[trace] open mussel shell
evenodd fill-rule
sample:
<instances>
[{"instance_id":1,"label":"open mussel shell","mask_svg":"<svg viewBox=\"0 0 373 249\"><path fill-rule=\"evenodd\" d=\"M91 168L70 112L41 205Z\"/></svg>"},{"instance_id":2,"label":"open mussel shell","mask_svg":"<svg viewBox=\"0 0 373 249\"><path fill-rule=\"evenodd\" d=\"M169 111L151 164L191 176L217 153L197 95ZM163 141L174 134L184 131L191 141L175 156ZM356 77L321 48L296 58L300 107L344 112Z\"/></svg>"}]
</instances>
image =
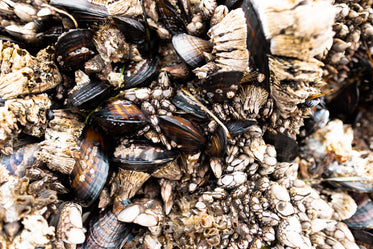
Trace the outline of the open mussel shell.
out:
<instances>
[{"instance_id":1,"label":"open mussel shell","mask_svg":"<svg viewBox=\"0 0 373 249\"><path fill-rule=\"evenodd\" d=\"M124 82L122 86L121 87L125 89L127 89L137 87L142 85L149 81L155 74L157 71L157 67L159 63L159 59L158 58L154 58L152 59L146 59L139 62L135 64L130 65L128 69L124 72L123 76L124 78Z\"/></svg>"},{"instance_id":2,"label":"open mussel shell","mask_svg":"<svg viewBox=\"0 0 373 249\"><path fill-rule=\"evenodd\" d=\"M55 55L57 63L62 70L69 71L73 71L84 66L84 63L90 59L94 56L96 50L93 41L93 35L91 31L87 29L73 29L61 35L57 41L56 46L56 50Z\"/></svg>"},{"instance_id":3,"label":"open mussel shell","mask_svg":"<svg viewBox=\"0 0 373 249\"><path fill-rule=\"evenodd\" d=\"M107 133L115 135L122 134L133 134L137 130L141 129L147 122L147 118L139 108L133 103L131 101L119 99L115 99L106 103L91 115L92 122L102 127Z\"/></svg>"},{"instance_id":4,"label":"open mussel shell","mask_svg":"<svg viewBox=\"0 0 373 249\"><path fill-rule=\"evenodd\" d=\"M280 162L287 162L291 161L295 159L299 153L299 147L295 139L292 138L288 136L283 133L270 130L267 130L264 134L263 138L264 138L265 142L274 146L276 150L277 154L277 160Z\"/></svg>"},{"instance_id":5,"label":"open mussel shell","mask_svg":"<svg viewBox=\"0 0 373 249\"><path fill-rule=\"evenodd\" d=\"M78 143L80 150L74 154L75 160L76 162L70 175L72 192L73 192L76 200L81 206L88 207L96 200L105 184L109 170L109 165L107 155L104 150L104 139L101 133L90 127L87 127L83 130L81 139Z\"/></svg>"},{"instance_id":6,"label":"open mussel shell","mask_svg":"<svg viewBox=\"0 0 373 249\"><path fill-rule=\"evenodd\" d=\"M75 108L81 110L92 110L100 104L111 95L112 89L109 85L101 81L97 80L91 80L91 82L74 91L67 99L66 103L68 107Z\"/></svg>"},{"instance_id":7,"label":"open mussel shell","mask_svg":"<svg viewBox=\"0 0 373 249\"><path fill-rule=\"evenodd\" d=\"M118 220L116 215L109 208L99 214L94 216L90 222L86 241L78 249L104 248L108 248L119 249L130 239L131 235L131 228L129 224L122 222Z\"/></svg>"},{"instance_id":8,"label":"open mussel shell","mask_svg":"<svg viewBox=\"0 0 373 249\"><path fill-rule=\"evenodd\" d=\"M118 166L124 169L131 170L146 172L151 173L163 166L165 164L176 159L180 153L176 150L168 150L160 145L152 144L147 141L139 140L123 140L119 146L117 146L114 152L113 163Z\"/></svg>"},{"instance_id":9,"label":"open mussel shell","mask_svg":"<svg viewBox=\"0 0 373 249\"><path fill-rule=\"evenodd\" d=\"M189 114L201 119L208 119L208 115L201 107L198 103L183 91L182 90L178 90L172 100L171 100L174 105L178 108L184 111Z\"/></svg>"},{"instance_id":10,"label":"open mussel shell","mask_svg":"<svg viewBox=\"0 0 373 249\"><path fill-rule=\"evenodd\" d=\"M235 96L238 89L238 84L240 83L243 73L239 71L219 71L210 75L203 84L203 90L206 94L209 99L213 99L218 102L223 102L228 99L232 98Z\"/></svg>"},{"instance_id":11,"label":"open mussel shell","mask_svg":"<svg viewBox=\"0 0 373 249\"><path fill-rule=\"evenodd\" d=\"M159 125L163 132L166 137L174 141L180 148L183 152L188 153L195 153L201 150L205 145L206 139L203 135L202 131L198 127L188 120L184 118L177 116L167 116L163 115L158 117L159 121Z\"/></svg>"},{"instance_id":12,"label":"open mussel shell","mask_svg":"<svg viewBox=\"0 0 373 249\"><path fill-rule=\"evenodd\" d=\"M177 34L172 37L172 43L174 48L177 53L183 60L186 63L193 68L199 67L206 63L204 52L211 52L212 48L210 42L197 37L186 34Z\"/></svg>"}]
</instances>

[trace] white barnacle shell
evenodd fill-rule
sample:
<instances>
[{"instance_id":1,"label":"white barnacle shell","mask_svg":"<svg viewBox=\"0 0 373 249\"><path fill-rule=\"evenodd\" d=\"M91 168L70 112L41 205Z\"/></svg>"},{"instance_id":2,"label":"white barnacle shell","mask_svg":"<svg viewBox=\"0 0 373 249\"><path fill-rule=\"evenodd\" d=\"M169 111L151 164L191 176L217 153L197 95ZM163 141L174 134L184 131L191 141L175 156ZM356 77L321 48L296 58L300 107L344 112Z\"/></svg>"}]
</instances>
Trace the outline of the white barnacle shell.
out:
<instances>
[{"instance_id":1,"label":"white barnacle shell","mask_svg":"<svg viewBox=\"0 0 373 249\"><path fill-rule=\"evenodd\" d=\"M226 174L219 178L217 184L225 188L230 189L239 186L245 182L246 182L247 178L247 174L246 173L237 171L230 174Z\"/></svg>"},{"instance_id":2,"label":"white barnacle shell","mask_svg":"<svg viewBox=\"0 0 373 249\"><path fill-rule=\"evenodd\" d=\"M290 201L290 196L286 188L276 182L272 182L271 186L270 187L270 195L273 202L276 203L279 201L291 202Z\"/></svg>"},{"instance_id":3,"label":"white barnacle shell","mask_svg":"<svg viewBox=\"0 0 373 249\"><path fill-rule=\"evenodd\" d=\"M301 224L297 216L291 216L287 218L282 220L281 220L278 226L278 239L283 245L295 248L310 248L304 241L301 234L302 233L302 229Z\"/></svg>"},{"instance_id":4,"label":"white barnacle shell","mask_svg":"<svg viewBox=\"0 0 373 249\"><path fill-rule=\"evenodd\" d=\"M51 237L54 237L55 235L53 226L49 226L47 221L42 215L38 214L32 214L34 215L29 215L25 217L22 221L24 228L20 236L20 243L18 248L28 248L43 247L51 243Z\"/></svg>"},{"instance_id":5,"label":"white barnacle shell","mask_svg":"<svg viewBox=\"0 0 373 249\"><path fill-rule=\"evenodd\" d=\"M282 216L286 216L293 215L296 211L295 209L289 201L279 201L276 205L276 210L278 214Z\"/></svg>"},{"instance_id":6,"label":"white barnacle shell","mask_svg":"<svg viewBox=\"0 0 373 249\"><path fill-rule=\"evenodd\" d=\"M84 234L85 230L82 223L82 210L81 206L75 203L71 202L66 202L63 206L60 211L60 216L56 228L56 233L57 239L69 244L80 244L84 242L85 238Z\"/></svg>"},{"instance_id":7,"label":"white barnacle shell","mask_svg":"<svg viewBox=\"0 0 373 249\"><path fill-rule=\"evenodd\" d=\"M233 10L227 15L223 18L221 22L214 26L210 28L207 34L210 36L212 45L213 43L213 50L212 52L216 57L214 61L217 65L222 71L239 71L243 72L247 69L249 56L246 44L247 30L246 25L246 21L244 13L242 9L238 7L238 9Z\"/></svg>"},{"instance_id":8,"label":"white barnacle shell","mask_svg":"<svg viewBox=\"0 0 373 249\"><path fill-rule=\"evenodd\" d=\"M315 56L323 53L325 49L330 48L334 34L332 27L336 11L330 1L303 1L299 0L293 1L286 0L274 1L268 1L254 0L252 3L260 18L265 36L271 41L270 44L271 54L297 58L307 60Z\"/></svg>"},{"instance_id":9,"label":"white barnacle shell","mask_svg":"<svg viewBox=\"0 0 373 249\"><path fill-rule=\"evenodd\" d=\"M338 220L344 220L349 218L355 213L357 209L357 205L353 198L349 195L348 194L343 192L338 192L340 193L333 193L331 196L331 200L332 198L331 204L334 210L334 218Z\"/></svg>"},{"instance_id":10,"label":"white barnacle shell","mask_svg":"<svg viewBox=\"0 0 373 249\"><path fill-rule=\"evenodd\" d=\"M254 137L248 140L247 141L247 145L244 146L244 152L248 155L252 157L255 157L258 161L263 162L265 152L267 147L262 137Z\"/></svg>"}]
</instances>

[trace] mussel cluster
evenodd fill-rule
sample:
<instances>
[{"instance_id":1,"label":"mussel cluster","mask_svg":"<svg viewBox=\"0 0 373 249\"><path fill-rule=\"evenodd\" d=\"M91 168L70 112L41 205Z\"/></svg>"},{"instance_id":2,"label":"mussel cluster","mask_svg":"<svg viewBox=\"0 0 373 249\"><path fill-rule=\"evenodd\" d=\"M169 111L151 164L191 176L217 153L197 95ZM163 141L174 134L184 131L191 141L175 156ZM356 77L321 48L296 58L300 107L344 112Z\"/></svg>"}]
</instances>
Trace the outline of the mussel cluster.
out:
<instances>
[{"instance_id":1,"label":"mussel cluster","mask_svg":"<svg viewBox=\"0 0 373 249\"><path fill-rule=\"evenodd\" d=\"M0 119L0 248L309 248L359 248L349 228L371 229L373 217L366 211L371 203L368 193L373 191L373 176L369 168L373 160L371 136L366 140L358 125L346 127L340 119L329 121L329 116L355 122L370 131L368 109L357 114L360 103L369 104L371 95L359 99L359 89L368 89L371 94L372 68L371 49L361 51L364 45L372 46L373 10L369 1L335 3L331 1L189 0L77 0L73 1L53 0L12 1L0 0ZM351 72L351 84L343 84L345 72ZM364 42L358 42L359 30L364 30ZM354 131L359 137L356 146L353 141ZM348 99L347 104L341 104L342 99ZM346 28L354 33L343 32Z\"/></svg>"}]
</instances>

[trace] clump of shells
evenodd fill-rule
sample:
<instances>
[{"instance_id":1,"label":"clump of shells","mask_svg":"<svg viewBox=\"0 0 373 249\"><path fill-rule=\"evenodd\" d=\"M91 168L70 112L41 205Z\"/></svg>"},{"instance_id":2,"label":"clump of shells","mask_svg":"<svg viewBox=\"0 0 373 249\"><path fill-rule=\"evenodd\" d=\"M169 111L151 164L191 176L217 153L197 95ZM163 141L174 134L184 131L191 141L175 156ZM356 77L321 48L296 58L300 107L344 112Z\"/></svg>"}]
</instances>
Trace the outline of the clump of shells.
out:
<instances>
[{"instance_id":1,"label":"clump of shells","mask_svg":"<svg viewBox=\"0 0 373 249\"><path fill-rule=\"evenodd\" d=\"M368 193L373 191L373 177L370 167L373 160L369 104L373 95L369 83L372 78L372 9L370 1L268 1L252 0L234 1L196 0L190 1L140 0L17 1L0 1L0 21L5 38L0 41L0 156L0 248L9 248L336 248L359 248L360 238L355 238L349 227L356 229L371 228L371 219L358 220L369 215L364 205L370 205ZM359 98L359 91L369 90ZM364 128L370 138L364 137Z\"/></svg>"}]
</instances>

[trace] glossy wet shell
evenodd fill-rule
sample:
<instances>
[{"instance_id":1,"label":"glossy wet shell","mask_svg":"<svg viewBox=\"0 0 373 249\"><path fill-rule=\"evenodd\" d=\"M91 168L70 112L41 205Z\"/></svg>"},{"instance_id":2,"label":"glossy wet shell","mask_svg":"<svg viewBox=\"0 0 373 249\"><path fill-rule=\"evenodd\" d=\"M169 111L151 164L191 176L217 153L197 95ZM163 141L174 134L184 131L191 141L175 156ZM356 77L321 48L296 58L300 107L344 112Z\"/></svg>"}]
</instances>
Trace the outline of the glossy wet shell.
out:
<instances>
[{"instance_id":1,"label":"glossy wet shell","mask_svg":"<svg viewBox=\"0 0 373 249\"><path fill-rule=\"evenodd\" d=\"M133 134L137 130L141 129L147 122L147 118L139 108L135 104L131 102L126 100L122 100L118 99L109 102L103 106L98 110L92 114L92 120L98 125L102 127L106 131L111 134Z\"/></svg>"},{"instance_id":2,"label":"glossy wet shell","mask_svg":"<svg viewBox=\"0 0 373 249\"><path fill-rule=\"evenodd\" d=\"M93 36L90 30L82 29L74 29L60 36L56 44L56 59L61 68L68 71L77 69L83 66L85 62L92 58L95 52L95 47L93 43Z\"/></svg>"},{"instance_id":3,"label":"glossy wet shell","mask_svg":"<svg viewBox=\"0 0 373 249\"><path fill-rule=\"evenodd\" d=\"M187 34L179 34L172 37L172 43L175 50L178 54L187 64L193 68L199 67L205 63L205 59L204 52L211 52L211 46L210 42L197 37L192 36Z\"/></svg>"},{"instance_id":4,"label":"glossy wet shell","mask_svg":"<svg viewBox=\"0 0 373 249\"><path fill-rule=\"evenodd\" d=\"M71 95L67 100L67 106L75 108L82 110L91 110L98 106L103 101L110 96L111 90L109 85L97 80L92 80L91 82L74 91Z\"/></svg>"},{"instance_id":5,"label":"glossy wet shell","mask_svg":"<svg viewBox=\"0 0 373 249\"><path fill-rule=\"evenodd\" d=\"M116 215L111 212L110 208L105 211L95 218L90 222L89 229L85 243L81 245L80 249L102 249L106 248L117 249L121 248L130 238L130 231L129 224L118 221Z\"/></svg>"},{"instance_id":6,"label":"glossy wet shell","mask_svg":"<svg viewBox=\"0 0 373 249\"><path fill-rule=\"evenodd\" d=\"M181 150L187 153L193 153L197 152L204 147L206 140L199 128L192 123L188 120L181 117L175 116L159 116L159 124L161 128L164 132L166 136L173 140L179 145L181 146Z\"/></svg>"},{"instance_id":7,"label":"glossy wet shell","mask_svg":"<svg viewBox=\"0 0 373 249\"><path fill-rule=\"evenodd\" d=\"M92 129L85 130L85 138L79 142L80 150L75 156L76 163L70 175L72 191L78 203L86 207L91 205L96 200L105 184L109 169L108 159L102 150L103 143L101 135Z\"/></svg>"},{"instance_id":8,"label":"glossy wet shell","mask_svg":"<svg viewBox=\"0 0 373 249\"><path fill-rule=\"evenodd\" d=\"M124 169L139 171L148 172L152 172L158 169L163 165L167 163L176 159L179 154L178 150L168 150L162 146L158 145L152 144L146 141L129 141L120 144L115 150L114 155L113 162L120 167Z\"/></svg>"}]
</instances>

